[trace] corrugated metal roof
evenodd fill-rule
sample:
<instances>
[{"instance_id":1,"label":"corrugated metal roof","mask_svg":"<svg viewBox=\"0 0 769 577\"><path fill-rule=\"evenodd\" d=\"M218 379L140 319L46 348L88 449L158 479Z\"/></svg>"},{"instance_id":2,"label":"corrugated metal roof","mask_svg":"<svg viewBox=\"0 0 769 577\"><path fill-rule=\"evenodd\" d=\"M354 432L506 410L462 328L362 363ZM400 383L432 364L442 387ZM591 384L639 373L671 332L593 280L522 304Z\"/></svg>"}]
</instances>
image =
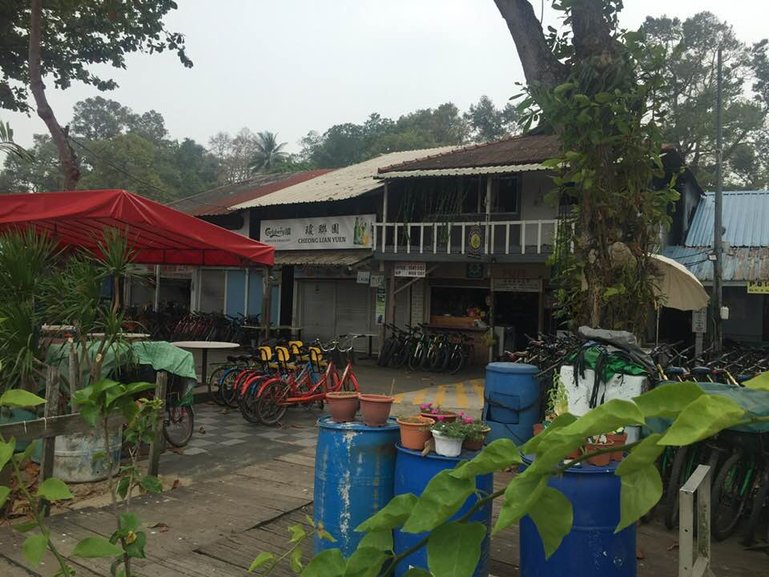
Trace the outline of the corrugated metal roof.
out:
<instances>
[{"instance_id":1,"label":"corrugated metal roof","mask_svg":"<svg viewBox=\"0 0 769 577\"><path fill-rule=\"evenodd\" d=\"M333 169L320 169L291 173L279 173L262 175L240 182L215 188L171 202L169 206L193 216L205 216L220 215L229 213L234 205L258 198L286 187L306 181L327 173Z\"/></svg>"},{"instance_id":2,"label":"corrugated metal roof","mask_svg":"<svg viewBox=\"0 0 769 577\"><path fill-rule=\"evenodd\" d=\"M340 250L308 250L276 251L275 256L275 265L302 265L325 266L352 266L373 256L372 250Z\"/></svg>"},{"instance_id":3,"label":"corrugated metal roof","mask_svg":"<svg viewBox=\"0 0 769 577\"><path fill-rule=\"evenodd\" d=\"M761 280L769 280L769 247L757 248L732 248L723 255L723 281L728 282L741 282ZM673 259L687 267L700 281L712 283L713 279L713 263L707 259L707 254L711 250L707 247L668 246L662 251L663 255Z\"/></svg>"},{"instance_id":4,"label":"corrugated metal roof","mask_svg":"<svg viewBox=\"0 0 769 577\"><path fill-rule=\"evenodd\" d=\"M306 182L294 185L265 196L235 205L233 208L240 209L254 207L342 200L359 196L383 186L382 182L374 178L381 167L443 153L453 150L457 147L443 147L439 148L394 152L347 167L340 168Z\"/></svg>"},{"instance_id":5,"label":"corrugated metal roof","mask_svg":"<svg viewBox=\"0 0 769 577\"><path fill-rule=\"evenodd\" d=\"M544 170L548 170L540 164L516 164L514 165L455 168L417 170L400 171L381 173L377 178L384 179L392 179L422 177L458 176L491 174L505 174Z\"/></svg>"},{"instance_id":6,"label":"corrugated metal roof","mask_svg":"<svg viewBox=\"0 0 769 577\"><path fill-rule=\"evenodd\" d=\"M769 247L769 191L724 191L723 196L723 225L725 229L723 240L733 247ZM712 246L714 224L715 194L709 191L698 205L685 244L692 247Z\"/></svg>"},{"instance_id":7,"label":"corrugated metal roof","mask_svg":"<svg viewBox=\"0 0 769 577\"><path fill-rule=\"evenodd\" d=\"M530 134L510 137L498 141L467 147L437 156L408 161L402 161L398 164L386 165L379 171L384 177L388 177L390 172L396 172L453 168L471 168L514 165L519 164L537 164L558 155L560 147L557 137L553 135L536 135Z\"/></svg>"}]
</instances>

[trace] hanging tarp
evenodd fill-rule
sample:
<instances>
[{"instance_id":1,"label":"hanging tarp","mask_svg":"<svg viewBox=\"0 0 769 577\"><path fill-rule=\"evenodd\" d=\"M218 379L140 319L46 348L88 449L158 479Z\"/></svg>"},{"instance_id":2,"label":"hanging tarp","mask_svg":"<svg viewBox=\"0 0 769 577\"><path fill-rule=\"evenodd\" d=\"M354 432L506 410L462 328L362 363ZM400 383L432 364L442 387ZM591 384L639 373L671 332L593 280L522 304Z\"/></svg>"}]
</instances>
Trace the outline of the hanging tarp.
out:
<instances>
[{"instance_id":1,"label":"hanging tarp","mask_svg":"<svg viewBox=\"0 0 769 577\"><path fill-rule=\"evenodd\" d=\"M126 234L135 253L133 262L141 264L204 266L246 266L261 265L272 266L274 262L274 248L140 196L123 190L91 190L22 194L0 195L0 231L29 228L49 234L63 246L73 246L95 251L104 229L115 228Z\"/></svg>"}]
</instances>

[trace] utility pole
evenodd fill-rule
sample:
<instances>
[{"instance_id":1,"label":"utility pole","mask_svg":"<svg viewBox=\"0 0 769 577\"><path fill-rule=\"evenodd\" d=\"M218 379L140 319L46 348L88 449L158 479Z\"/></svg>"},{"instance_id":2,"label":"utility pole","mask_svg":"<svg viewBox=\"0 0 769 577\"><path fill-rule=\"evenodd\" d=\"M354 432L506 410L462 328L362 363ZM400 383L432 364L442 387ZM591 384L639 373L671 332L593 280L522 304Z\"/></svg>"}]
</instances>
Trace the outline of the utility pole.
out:
<instances>
[{"instance_id":1,"label":"utility pole","mask_svg":"<svg viewBox=\"0 0 769 577\"><path fill-rule=\"evenodd\" d=\"M723 201L722 178L722 49L720 45L717 52L717 84L716 107L716 183L714 217L714 278L713 291L715 314L715 329L713 335L714 351L721 351L723 338L721 313L723 305L722 282L722 260L723 256L722 237L722 207Z\"/></svg>"}]
</instances>

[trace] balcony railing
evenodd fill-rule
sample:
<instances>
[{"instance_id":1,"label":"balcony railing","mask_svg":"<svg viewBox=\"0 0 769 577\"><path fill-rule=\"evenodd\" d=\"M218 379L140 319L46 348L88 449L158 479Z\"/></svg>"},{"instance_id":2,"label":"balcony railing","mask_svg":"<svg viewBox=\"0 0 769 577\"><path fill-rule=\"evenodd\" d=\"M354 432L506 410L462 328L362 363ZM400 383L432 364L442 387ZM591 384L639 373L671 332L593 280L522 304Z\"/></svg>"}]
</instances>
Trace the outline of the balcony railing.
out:
<instances>
[{"instance_id":1,"label":"balcony railing","mask_svg":"<svg viewBox=\"0 0 769 577\"><path fill-rule=\"evenodd\" d=\"M382 253L394 254L457 255L494 255L549 254L554 249L558 220L512 220L475 223L471 222L448 222L376 223L376 250Z\"/></svg>"}]
</instances>

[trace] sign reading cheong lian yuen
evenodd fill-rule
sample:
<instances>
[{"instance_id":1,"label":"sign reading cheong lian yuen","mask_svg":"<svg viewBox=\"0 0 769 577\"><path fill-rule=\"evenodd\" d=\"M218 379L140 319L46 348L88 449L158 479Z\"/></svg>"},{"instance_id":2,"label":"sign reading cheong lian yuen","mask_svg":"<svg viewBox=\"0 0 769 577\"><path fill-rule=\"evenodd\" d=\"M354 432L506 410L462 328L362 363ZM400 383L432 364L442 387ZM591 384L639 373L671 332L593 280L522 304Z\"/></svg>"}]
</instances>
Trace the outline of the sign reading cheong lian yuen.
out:
<instances>
[{"instance_id":1,"label":"sign reading cheong lian yuen","mask_svg":"<svg viewBox=\"0 0 769 577\"><path fill-rule=\"evenodd\" d=\"M394 265L394 276L398 277L421 278L426 276L426 262L396 262Z\"/></svg>"},{"instance_id":2,"label":"sign reading cheong lian yuen","mask_svg":"<svg viewBox=\"0 0 769 577\"><path fill-rule=\"evenodd\" d=\"M375 215L358 215L276 220L262 220L260 228L260 240L280 250L343 249L361 249L373 247Z\"/></svg>"}]
</instances>

